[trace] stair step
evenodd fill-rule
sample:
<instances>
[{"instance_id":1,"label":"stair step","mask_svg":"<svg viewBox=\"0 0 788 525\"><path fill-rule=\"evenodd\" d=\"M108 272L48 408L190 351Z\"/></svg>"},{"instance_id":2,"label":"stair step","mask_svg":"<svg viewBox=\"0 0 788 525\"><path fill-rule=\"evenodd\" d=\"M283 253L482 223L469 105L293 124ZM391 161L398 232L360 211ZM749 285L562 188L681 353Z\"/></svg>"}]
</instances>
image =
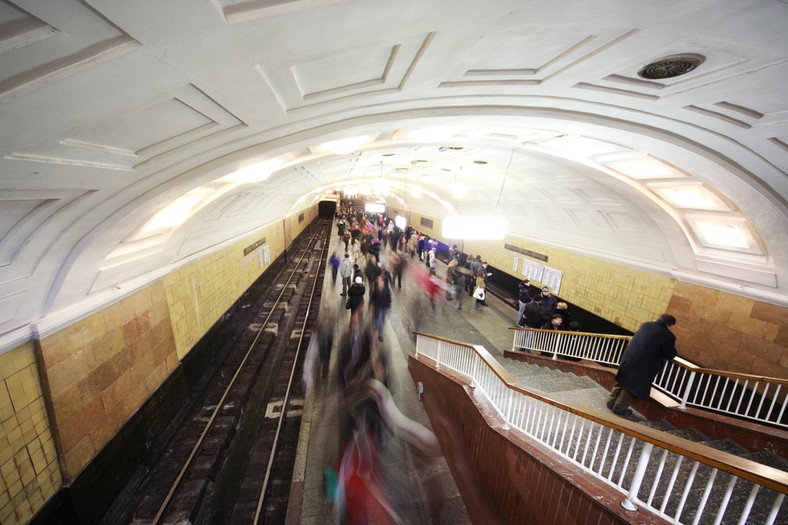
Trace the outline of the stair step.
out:
<instances>
[{"instance_id":1,"label":"stair step","mask_svg":"<svg viewBox=\"0 0 788 525\"><path fill-rule=\"evenodd\" d=\"M590 445L589 455L597 448L591 469L617 483L621 480L623 486L628 486L634 474L644 443L635 441L630 452L631 437L620 440L616 435L608 442L609 430L595 430L589 438L586 434L581 441L571 435L563 435L563 422L555 427L541 430L540 435L570 457L583 454L583 447ZM506 359L505 366L525 389L541 392L560 401L580 403L599 408L607 399L607 391L590 378L521 361ZM679 455L655 448L650 457L638 497L643 502L649 499L650 492L655 484L651 505L657 509L661 507L669 483L674 474L673 493L665 505L664 512L671 517L676 514L685 488L689 482L693 461L682 459L679 467ZM788 462L769 450L752 453L730 439L710 439L700 431L692 428L678 429L665 419L652 421L638 420L645 426L788 472ZM711 467L700 464L695 473L692 483L687 492L679 522L693 523L713 471ZM713 525L733 476L723 471L717 471L710 494L702 509L698 524ZM737 478L721 522L725 524L736 523L750 496L754 484ZM759 525L766 522L776 495L772 490L762 487L758 492L746 524ZM788 498L784 499L779 516L788 516ZM625 457L630 454L630 459L623 473ZM655 481L663 459L659 480ZM610 472L615 458L616 464L614 472ZM565 439L563 444L554 443L559 439Z\"/></svg>"},{"instance_id":2,"label":"stair step","mask_svg":"<svg viewBox=\"0 0 788 525\"><path fill-rule=\"evenodd\" d=\"M699 431L693 428L685 428L683 429L677 429L669 431L667 433L687 440L695 442L700 442L707 441L710 439Z\"/></svg>"},{"instance_id":3,"label":"stair step","mask_svg":"<svg viewBox=\"0 0 788 525\"><path fill-rule=\"evenodd\" d=\"M676 430L676 428L673 424L663 418L658 420L646 420L640 423L643 425L653 429L665 432Z\"/></svg>"},{"instance_id":4,"label":"stair step","mask_svg":"<svg viewBox=\"0 0 788 525\"><path fill-rule=\"evenodd\" d=\"M702 444L718 450L742 457L748 453L747 449L746 449L737 443L727 438L723 439L702 441Z\"/></svg>"},{"instance_id":5,"label":"stair step","mask_svg":"<svg viewBox=\"0 0 788 525\"><path fill-rule=\"evenodd\" d=\"M784 471L788 471L788 461L787 461L774 453L769 451L759 451L757 452L751 452L742 454L742 456L752 461Z\"/></svg>"}]
</instances>

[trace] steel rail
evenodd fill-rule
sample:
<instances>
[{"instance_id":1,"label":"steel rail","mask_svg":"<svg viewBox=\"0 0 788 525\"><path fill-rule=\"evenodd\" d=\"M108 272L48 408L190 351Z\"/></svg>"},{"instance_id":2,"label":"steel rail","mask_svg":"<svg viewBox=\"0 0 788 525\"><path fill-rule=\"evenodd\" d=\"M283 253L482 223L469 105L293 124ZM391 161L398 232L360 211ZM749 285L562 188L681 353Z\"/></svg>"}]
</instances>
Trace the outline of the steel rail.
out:
<instances>
[{"instance_id":1,"label":"steel rail","mask_svg":"<svg viewBox=\"0 0 788 525\"><path fill-rule=\"evenodd\" d=\"M225 401L263 332L263 328L273 314L287 287L293 279L301 262L308 256L309 248L317 237L326 230L319 226L316 232L307 244L294 268L286 281L261 327L240 363L228 385L206 424L200 436L166 496L150 525L158 525L193 461L199 451L206 436L213 426L215 420Z\"/></svg>"},{"instance_id":2,"label":"steel rail","mask_svg":"<svg viewBox=\"0 0 788 525\"><path fill-rule=\"evenodd\" d=\"M253 525L257 525L260 519L267 489L270 479L284 421L286 414L294 378L298 362L299 355L303 344L305 329L308 323L316 288L318 283L328 250L330 235L330 225L329 227L329 235L323 247L319 261L316 276L312 284L309 299L305 316L301 329L290 374L281 412L278 419L277 426L262 487L260 490L254 518Z\"/></svg>"}]
</instances>

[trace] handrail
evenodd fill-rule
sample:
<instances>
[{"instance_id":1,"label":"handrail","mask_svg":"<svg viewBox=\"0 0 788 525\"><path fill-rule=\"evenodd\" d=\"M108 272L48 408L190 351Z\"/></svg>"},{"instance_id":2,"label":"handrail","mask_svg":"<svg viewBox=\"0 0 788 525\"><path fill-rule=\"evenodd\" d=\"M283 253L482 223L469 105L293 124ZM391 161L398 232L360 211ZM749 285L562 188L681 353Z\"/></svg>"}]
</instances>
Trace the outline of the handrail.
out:
<instances>
[{"instance_id":1,"label":"handrail","mask_svg":"<svg viewBox=\"0 0 788 525\"><path fill-rule=\"evenodd\" d=\"M678 407L683 410L690 405L788 429L788 379L770 377L704 368L678 357L668 362L653 382L653 386L680 402ZM631 336L624 336L525 328L509 328L514 331L513 348L521 348L527 351L539 351L552 354L552 358L556 360L559 356L589 360L617 367Z\"/></svg>"},{"instance_id":2,"label":"handrail","mask_svg":"<svg viewBox=\"0 0 788 525\"><path fill-rule=\"evenodd\" d=\"M473 386L484 394L504 420L504 429L516 428L626 495L622 505L630 509L636 502L674 523L684 523L684 513L697 520L697 514L714 513L720 520L726 512L735 512L728 504L735 486L742 481L753 485L749 490L748 502L738 518L741 524L745 521L761 487L774 492L767 525L772 524L780 513L785 495L788 491L788 473L780 470L720 451L579 405L559 402L527 390L515 384L512 376L482 347L417 332L416 358L432 360L437 368L446 367L468 378ZM726 484L724 501L708 508L704 503L692 509L686 506L686 495L692 483L707 484L707 495L719 471L735 476L728 481L721 476L719 482ZM682 464L687 461L691 469L690 477L674 490L674 483ZM644 482L643 474L648 464L653 464L659 473L648 483ZM704 482L696 474L701 464L712 471ZM672 475L672 479L666 486L662 474ZM682 490L684 495L676 506L676 500ZM600 461L596 451L603 453Z\"/></svg>"}]
</instances>

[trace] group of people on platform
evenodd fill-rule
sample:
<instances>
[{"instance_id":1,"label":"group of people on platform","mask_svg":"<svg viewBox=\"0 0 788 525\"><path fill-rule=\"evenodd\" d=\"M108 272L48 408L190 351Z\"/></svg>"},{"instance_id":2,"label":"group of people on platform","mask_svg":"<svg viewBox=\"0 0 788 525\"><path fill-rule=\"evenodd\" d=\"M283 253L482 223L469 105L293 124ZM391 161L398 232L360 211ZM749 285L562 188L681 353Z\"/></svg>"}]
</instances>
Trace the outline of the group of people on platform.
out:
<instances>
[{"instance_id":1,"label":"group of people on platform","mask_svg":"<svg viewBox=\"0 0 788 525\"><path fill-rule=\"evenodd\" d=\"M416 255L426 268L413 273L412 282L424 290L433 307L438 300L449 300L456 309L461 309L463 296L474 296L476 311L485 306L491 272L488 263L479 255L463 255L454 244L449 249L445 278L442 282L436 275L438 242L409 226L403 230L395 226L391 220L379 215L366 215L357 213L341 213L338 220L338 232L347 247L342 259L333 254L330 261L334 283L338 274L342 280L342 296L347 297L347 307L351 312L350 331L361 324L365 304L372 313L369 325L381 342L384 322L392 301L391 287L396 283L401 288L403 271ZM671 331L676 322L675 317L665 313L657 321L645 324L634 335L623 356L608 406L615 414L626 415L631 412L629 406L635 398L647 398L651 382L666 360L676 357L675 338ZM580 331L581 326L573 317L567 303L556 298L547 286L535 290L528 278L518 284L518 308L515 326L547 330ZM381 245L387 250L388 268L379 263Z\"/></svg>"},{"instance_id":2,"label":"group of people on platform","mask_svg":"<svg viewBox=\"0 0 788 525\"><path fill-rule=\"evenodd\" d=\"M574 320L566 302L558 301L547 286L544 286L539 294L531 295L530 279L525 279L518 284L518 311L516 325L520 327L537 328L553 330L580 331L581 327L579 323Z\"/></svg>"},{"instance_id":3,"label":"group of people on platform","mask_svg":"<svg viewBox=\"0 0 788 525\"><path fill-rule=\"evenodd\" d=\"M336 505L342 523L396 523L408 521L395 509L402 506L394 504L390 487L383 487L386 479L381 458L390 433L394 432L429 455L440 454L437 438L432 432L399 412L388 389L388 354L382 345L385 321L393 300L392 288L402 289L402 277L411 260L402 249L408 242L405 232L389 227L391 223L376 216L343 213L337 224L346 226L337 232L347 248L340 258L335 251L328 260L334 288L341 279L341 307L350 312L350 325L345 325L332 300L323 304L315 324L316 332L311 338L304 369L304 382L307 390L314 388L316 374L328 377L328 364L334 342L329 334L338 328L342 334L337 343L336 375L338 387L338 422L340 433L338 453L325 470L327 497ZM430 273L420 269L410 273L414 282L421 284L422 276ZM381 263L380 249L385 250L386 265ZM407 499L407 488L400 488L402 498Z\"/></svg>"}]
</instances>

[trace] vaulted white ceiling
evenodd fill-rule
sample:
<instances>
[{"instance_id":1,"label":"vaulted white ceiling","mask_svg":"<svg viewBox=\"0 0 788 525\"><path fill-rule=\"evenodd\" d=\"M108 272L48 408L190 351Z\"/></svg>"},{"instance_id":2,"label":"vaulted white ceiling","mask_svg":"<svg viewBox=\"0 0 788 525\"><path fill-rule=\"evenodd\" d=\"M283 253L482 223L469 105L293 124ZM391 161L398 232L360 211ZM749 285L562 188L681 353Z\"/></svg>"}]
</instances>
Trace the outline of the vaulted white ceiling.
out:
<instances>
[{"instance_id":1,"label":"vaulted white ceiling","mask_svg":"<svg viewBox=\"0 0 788 525\"><path fill-rule=\"evenodd\" d=\"M788 4L777 0L634 1L468 0L169 0L165 1L83 0L0 0L0 347L109 300L174 268L300 209L337 188L370 187L395 206L431 215L505 215L511 235L784 305L788 304L788 37ZM638 74L649 63L677 55L698 66L684 75L652 80ZM182 225L151 227L155 214L177 201L190 216ZM320 144L363 135L367 139L347 153L330 153Z\"/></svg>"}]
</instances>

